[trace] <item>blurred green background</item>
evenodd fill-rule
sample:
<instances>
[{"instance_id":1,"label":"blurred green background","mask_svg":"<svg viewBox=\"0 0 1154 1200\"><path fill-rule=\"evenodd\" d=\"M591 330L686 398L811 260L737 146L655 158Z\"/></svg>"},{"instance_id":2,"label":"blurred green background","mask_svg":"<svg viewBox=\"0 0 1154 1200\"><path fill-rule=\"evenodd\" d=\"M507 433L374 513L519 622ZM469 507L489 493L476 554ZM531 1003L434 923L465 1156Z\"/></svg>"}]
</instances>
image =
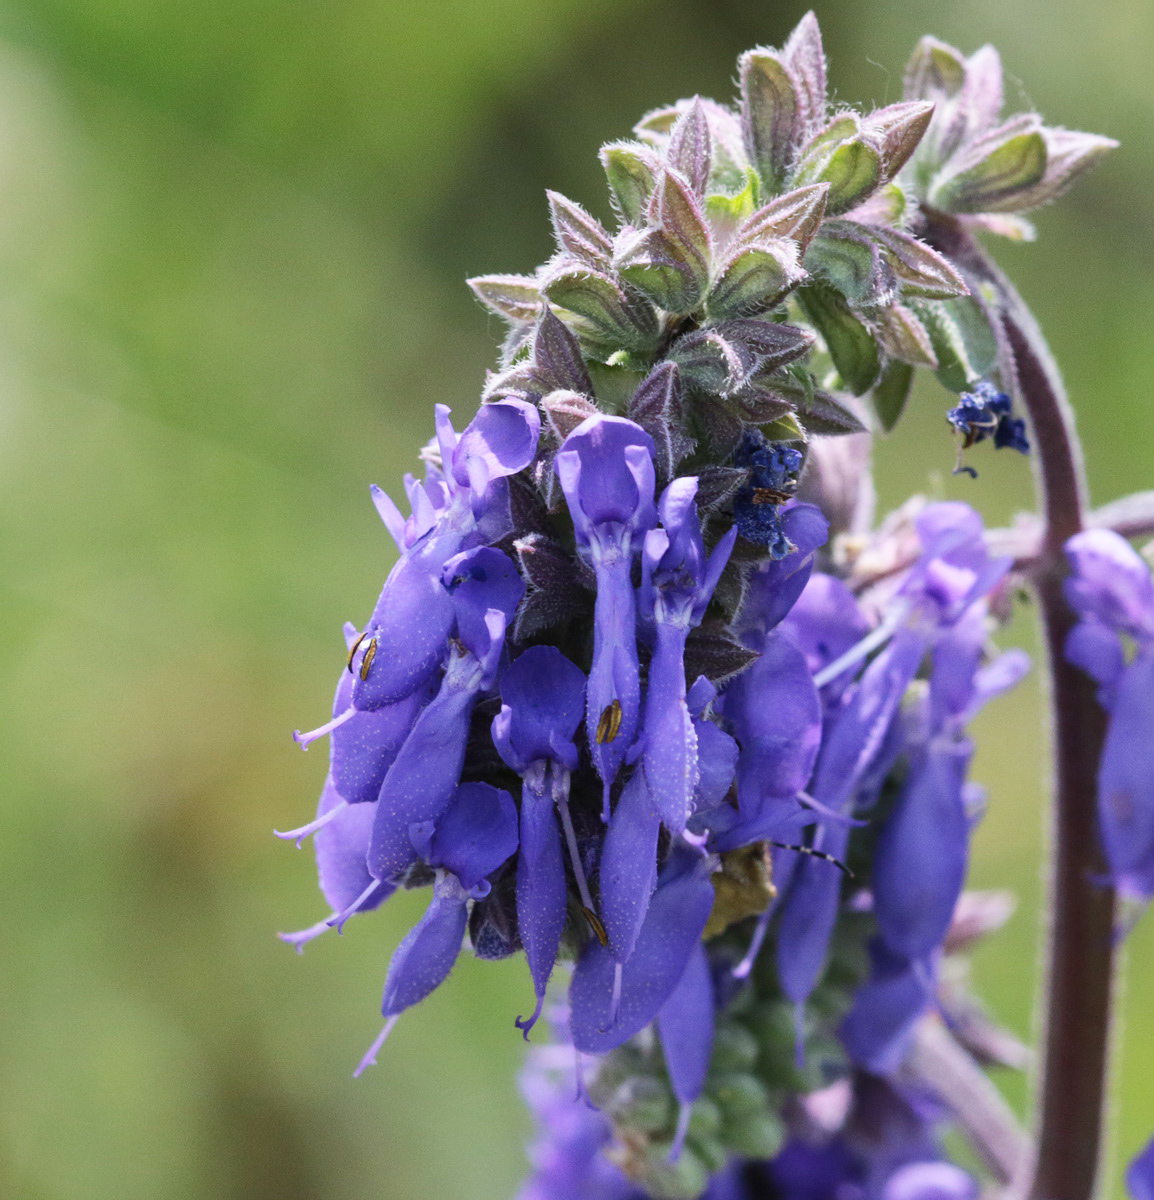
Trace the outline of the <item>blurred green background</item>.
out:
<instances>
[{"instance_id":1,"label":"blurred green background","mask_svg":"<svg viewBox=\"0 0 1154 1200\"><path fill-rule=\"evenodd\" d=\"M323 916L310 858L269 835L309 817L325 768L324 750L302 757L287 734L325 718L345 619L364 620L391 559L389 542L367 499L370 481L395 489L443 400L468 417L499 332L461 283L468 273L529 270L550 251L543 188L552 185L606 215L596 149L650 107L696 91L728 99L738 52L785 36L804 6L711 0L456 0L420 5L389 0L3 0L0 4L0 568L6 785L0 820L0 1196L17 1200L345 1200L512 1196L529 1130L514 1084L523 1048L511 1022L530 996L524 965L462 962L450 984L402 1022L376 1070L354 1083L349 1072L378 1028L377 1003L387 957L425 901L408 894L298 957L272 936ZM1154 96L1148 71L1154 12L1149 0L968 0L952 3L832 0L819 10L841 98L894 101L914 39L928 31L970 50L989 39L1001 48L1016 91L1054 122L1120 137L1125 148L1040 222L1040 244L997 249L1049 331L1078 406L1098 502L1150 484L1154 442L1149 410ZM1024 903L1005 934L979 953L977 973L994 1010L1025 1037L1033 1026L1045 751L1036 683L984 717L977 776L992 786L992 811L978 836L975 882L1015 888ZM999 522L1029 503L1028 467L1017 457L982 455L980 483L952 479L941 392L929 382L900 435L877 454L882 496L892 503L915 489L980 500ZM1154 917L1131 940L1117 1061L1111 1175L1154 1127ZM1026 613L1007 638L1035 646ZM1007 1092L1022 1105L1025 1082L1007 1078Z\"/></svg>"}]
</instances>

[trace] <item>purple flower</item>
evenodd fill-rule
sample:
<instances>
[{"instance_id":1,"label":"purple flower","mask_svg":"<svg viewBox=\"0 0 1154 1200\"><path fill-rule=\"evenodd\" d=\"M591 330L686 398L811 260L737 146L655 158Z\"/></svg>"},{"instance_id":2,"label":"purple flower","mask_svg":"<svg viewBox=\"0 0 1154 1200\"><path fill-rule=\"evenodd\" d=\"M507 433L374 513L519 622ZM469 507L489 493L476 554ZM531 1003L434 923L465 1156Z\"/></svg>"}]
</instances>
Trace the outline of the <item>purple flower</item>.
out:
<instances>
[{"instance_id":1,"label":"purple flower","mask_svg":"<svg viewBox=\"0 0 1154 1200\"><path fill-rule=\"evenodd\" d=\"M847 655L870 634L870 625L848 585L837 577L824 574L807 575L805 587L783 621L782 630L804 654L809 671L815 678L836 661ZM846 688L854 683L852 673L844 672L831 678L821 689L823 705L836 709Z\"/></svg>"},{"instance_id":2,"label":"purple flower","mask_svg":"<svg viewBox=\"0 0 1154 1200\"><path fill-rule=\"evenodd\" d=\"M518 822L515 804L508 793L484 783L466 783L457 788L451 801L435 821L422 822L412 832L423 860L436 870L433 895L425 914L398 946L390 962L384 988L381 1011L387 1023L357 1069L357 1075L370 1065L402 1012L425 998L448 977L460 951L468 916L467 901L487 896L490 886L486 877L496 870L518 849Z\"/></svg>"},{"instance_id":3,"label":"purple flower","mask_svg":"<svg viewBox=\"0 0 1154 1200\"><path fill-rule=\"evenodd\" d=\"M680 981L657 1013L657 1022L672 1088L681 1108L671 1156L674 1160L679 1154L686 1138L693 1103L700 1097L704 1089L712 1052L715 1008L714 988L705 947L699 941L692 951Z\"/></svg>"},{"instance_id":4,"label":"purple flower","mask_svg":"<svg viewBox=\"0 0 1154 1200\"><path fill-rule=\"evenodd\" d=\"M1138 1156L1131 1161L1126 1173L1126 1186L1131 1200L1154 1200L1154 1139L1152 1139Z\"/></svg>"},{"instance_id":5,"label":"purple flower","mask_svg":"<svg viewBox=\"0 0 1154 1200\"><path fill-rule=\"evenodd\" d=\"M889 949L881 939L874 939L870 946L871 975L867 983L858 989L853 1004L840 1029L841 1038L856 1065L877 1075L891 1075L902 1064L916 1022L931 1002L933 994L933 972L929 962L912 960Z\"/></svg>"},{"instance_id":6,"label":"purple flower","mask_svg":"<svg viewBox=\"0 0 1154 1200\"><path fill-rule=\"evenodd\" d=\"M767 1168L776 1194L792 1200L828 1200L831 1196L863 1200L976 1200L977 1182L968 1173L944 1161L937 1128L943 1116L940 1106L921 1093L888 1080L858 1073L854 1078L801 1100L802 1112L816 1107L813 1102L836 1092L834 1107L842 1110L833 1120L816 1119L806 1133L791 1140Z\"/></svg>"},{"instance_id":7,"label":"purple flower","mask_svg":"<svg viewBox=\"0 0 1154 1200\"><path fill-rule=\"evenodd\" d=\"M453 605L457 635L438 692L420 714L383 780L369 852L369 867L376 879L395 880L416 860L410 827L436 819L449 803L461 775L473 707L479 692L493 684L503 648L505 628L524 592L524 584L511 561L499 550L482 547L452 558L443 569L444 585Z\"/></svg>"},{"instance_id":8,"label":"purple flower","mask_svg":"<svg viewBox=\"0 0 1154 1200\"><path fill-rule=\"evenodd\" d=\"M987 632L986 605L978 602L943 633L932 651L929 698L924 715L924 744L907 747L911 761L906 782L880 832L873 865L874 902L880 928L888 948L912 961L924 960L945 938L966 877L971 822L966 803L966 774L973 748L964 734L964 726L985 702L1016 683L1028 668L1029 660L1021 651L1011 651L983 667L981 663Z\"/></svg>"},{"instance_id":9,"label":"purple flower","mask_svg":"<svg viewBox=\"0 0 1154 1200\"><path fill-rule=\"evenodd\" d=\"M427 681L402 699L370 711L357 710L352 717L333 730L330 739L330 769L334 784L341 796L351 804L375 802L386 774L421 710L431 697L431 681ZM338 686L333 715L347 711L352 691L352 676L345 672Z\"/></svg>"},{"instance_id":10,"label":"purple flower","mask_svg":"<svg viewBox=\"0 0 1154 1200\"><path fill-rule=\"evenodd\" d=\"M1148 566L1123 538L1107 530L1090 530L1071 538L1065 546L1072 573L1066 584L1067 599L1081 619L1067 639L1066 657L1091 675L1100 685L1099 697L1109 713L1109 724L1098 772L1098 826L1113 882L1123 896L1145 903L1154 895L1154 757L1149 734L1154 725L1154 587ZM1135 652L1128 663L1122 637L1134 642Z\"/></svg>"},{"instance_id":11,"label":"purple flower","mask_svg":"<svg viewBox=\"0 0 1154 1200\"><path fill-rule=\"evenodd\" d=\"M685 647L689 631L700 624L736 539L736 530L730 529L707 558L695 502L698 485L697 478L679 478L668 485L659 504L662 528L651 530L645 537L639 598L642 618L653 628L654 646L649 673L643 724L643 768L662 821L673 833L684 831L699 776L697 738L686 702Z\"/></svg>"},{"instance_id":12,"label":"purple flower","mask_svg":"<svg viewBox=\"0 0 1154 1200\"><path fill-rule=\"evenodd\" d=\"M657 879L657 851L661 820L655 797L644 770L638 770L629 778L616 804L605 834L599 866L601 915L608 940L608 949L619 965L626 962L634 950Z\"/></svg>"},{"instance_id":13,"label":"purple flower","mask_svg":"<svg viewBox=\"0 0 1154 1200\"><path fill-rule=\"evenodd\" d=\"M893 813L882 827L875 856L873 876L875 907L882 935L890 949L911 961L923 959L943 941L965 878L968 863L969 825L963 791L971 749L967 743L938 742L925 752L914 766Z\"/></svg>"},{"instance_id":14,"label":"purple flower","mask_svg":"<svg viewBox=\"0 0 1154 1200\"><path fill-rule=\"evenodd\" d=\"M796 796L807 786L816 762L821 741L822 714L819 697L803 653L779 630L765 637L758 660L726 688L724 710L741 748L738 764L738 804L743 826L756 821L760 837L770 837L797 812ZM740 834L736 832L724 842L724 849Z\"/></svg>"},{"instance_id":15,"label":"purple flower","mask_svg":"<svg viewBox=\"0 0 1154 1200\"><path fill-rule=\"evenodd\" d=\"M645 533L655 525L653 440L641 427L626 419L597 414L586 419L569 434L556 458L556 469L573 521L578 546L594 569L597 584L592 665L588 681L586 720L590 752L604 785L603 816L609 818L609 790L637 734L640 711L640 684L636 637L636 606L631 576L633 557Z\"/></svg>"},{"instance_id":16,"label":"purple flower","mask_svg":"<svg viewBox=\"0 0 1154 1200\"><path fill-rule=\"evenodd\" d=\"M520 400L505 400L483 406L458 440L449 423L447 407L436 407L441 468L427 490L415 483L409 490L417 527L429 525L404 552L389 576L349 664L354 673L353 704L359 710L370 710L404 698L430 677L441 663L454 616L454 607L441 579L444 566L474 538L492 497L493 483L526 468L535 455L540 425L537 408ZM375 495L379 509L393 510ZM395 520L389 520L395 536L399 533Z\"/></svg>"},{"instance_id":17,"label":"purple flower","mask_svg":"<svg viewBox=\"0 0 1154 1200\"><path fill-rule=\"evenodd\" d=\"M651 899L633 951L622 968L609 949L592 939L586 946L575 970L570 990L572 1040L577 1049L585 1053L601 1053L619 1045L650 1023L679 983L700 939L713 904L712 865L710 859L683 851L674 855L664 870Z\"/></svg>"},{"instance_id":18,"label":"purple flower","mask_svg":"<svg viewBox=\"0 0 1154 1200\"><path fill-rule=\"evenodd\" d=\"M559 812L572 855L572 865L584 905L593 910L576 843L568 802L570 772L577 767L577 748L572 742L583 713L586 676L554 647L535 646L522 653L506 671L501 684L503 707L492 723L493 742L506 763L523 777L520 835L516 890L518 923L536 994L536 1006L528 1020L516 1020L526 1037L539 1016L566 918L567 890L558 819Z\"/></svg>"},{"instance_id":19,"label":"purple flower","mask_svg":"<svg viewBox=\"0 0 1154 1200\"><path fill-rule=\"evenodd\" d=\"M1077 534L1066 542L1065 550L1072 572L1065 585L1067 599L1082 620L1099 623L1115 633L1124 633L1146 646L1154 642L1154 585L1148 565L1124 538L1110 530L1096 529Z\"/></svg>"},{"instance_id":20,"label":"purple flower","mask_svg":"<svg viewBox=\"0 0 1154 1200\"><path fill-rule=\"evenodd\" d=\"M980 517L963 504L927 505L915 522L923 553L895 595L886 622L821 670L815 680L827 686L889 636L890 640L827 714L812 791L817 818L844 817L881 762L886 770L900 748L889 734L899 707L929 648L935 648L930 707L940 741L916 751L910 780L879 841L874 882L881 926L891 948L910 961L924 958L944 936L965 874L969 831L962 790L969 743L959 742L961 721L984 694L975 682L984 638L985 606L977 604L1002 577L1009 563L987 556ZM820 977L838 909L842 881L820 860L807 859L794 867L792 881L784 895L778 945L778 965L785 994L801 1006ZM848 838L844 824L824 828L814 847L841 858ZM805 631L804 611L794 623L815 655L823 649L823 639ZM833 600L838 589L825 586Z\"/></svg>"},{"instance_id":21,"label":"purple flower","mask_svg":"<svg viewBox=\"0 0 1154 1200\"><path fill-rule=\"evenodd\" d=\"M783 533L794 547L794 551L783 558L762 563L750 573L742 609L735 623L735 630L746 645L757 650L764 636L786 618L806 588L813 568L815 552L828 541L829 523L817 507L810 504L792 504L782 510L780 519Z\"/></svg>"}]
</instances>

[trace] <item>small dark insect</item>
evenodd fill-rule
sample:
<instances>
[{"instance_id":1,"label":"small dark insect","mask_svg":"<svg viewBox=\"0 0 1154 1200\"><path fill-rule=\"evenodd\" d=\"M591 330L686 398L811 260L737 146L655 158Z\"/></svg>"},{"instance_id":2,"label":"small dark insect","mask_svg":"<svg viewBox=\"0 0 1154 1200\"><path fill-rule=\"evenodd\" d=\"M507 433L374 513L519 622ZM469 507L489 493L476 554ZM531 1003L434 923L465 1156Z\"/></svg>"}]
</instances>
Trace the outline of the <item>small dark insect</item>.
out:
<instances>
[{"instance_id":1,"label":"small dark insect","mask_svg":"<svg viewBox=\"0 0 1154 1200\"><path fill-rule=\"evenodd\" d=\"M360 634L350 648L348 654L346 666L349 673L352 673L353 667L353 660L358 649L364 640L368 633L367 629Z\"/></svg>"},{"instance_id":2,"label":"small dark insect","mask_svg":"<svg viewBox=\"0 0 1154 1200\"><path fill-rule=\"evenodd\" d=\"M594 911L586 906L582 905L582 911L602 947L608 947L608 936L602 921Z\"/></svg>"},{"instance_id":3,"label":"small dark insect","mask_svg":"<svg viewBox=\"0 0 1154 1200\"><path fill-rule=\"evenodd\" d=\"M793 498L793 492L774 488L757 487L753 489L752 504L783 504Z\"/></svg>"},{"instance_id":4,"label":"small dark insect","mask_svg":"<svg viewBox=\"0 0 1154 1200\"><path fill-rule=\"evenodd\" d=\"M615 699L602 711L599 719L595 739L597 744L612 743L618 735L622 720L622 708L619 700Z\"/></svg>"},{"instance_id":5,"label":"small dark insect","mask_svg":"<svg viewBox=\"0 0 1154 1200\"><path fill-rule=\"evenodd\" d=\"M830 862L850 878L854 878L853 872L843 863L831 855L804 845L790 844L770 840L769 845L801 853Z\"/></svg>"},{"instance_id":6,"label":"small dark insect","mask_svg":"<svg viewBox=\"0 0 1154 1200\"><path fill-rule=\"evenodd\" d=\"M367 647L361 663L360 672L360 677L362 681L366 680L377 650L378 640L374 637L369 643Z\"/></svg>"}]
</instances>

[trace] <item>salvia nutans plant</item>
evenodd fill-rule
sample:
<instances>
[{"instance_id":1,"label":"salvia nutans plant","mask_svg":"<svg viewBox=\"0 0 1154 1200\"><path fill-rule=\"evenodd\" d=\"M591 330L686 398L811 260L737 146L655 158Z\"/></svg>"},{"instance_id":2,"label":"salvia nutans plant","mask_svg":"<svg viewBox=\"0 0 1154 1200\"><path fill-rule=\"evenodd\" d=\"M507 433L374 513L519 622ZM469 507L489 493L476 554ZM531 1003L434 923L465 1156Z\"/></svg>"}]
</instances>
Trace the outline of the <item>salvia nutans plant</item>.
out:
<instances>
[{"instance_id":1,"label":"salvia nutans plant","mask_svg":"<svg viewBox=\"0 0 1154 1200\"><path fill-rule=\"evenodd\" d=\"M920 41L904 73L905 100L865 114L829 101L819 22L809 14L782 47L742 54L734 105L696 98L655 110L601 151L616 228L555 192L548 197L557 253L534 274L473 278L475 296L509 328L474 415L437 405L421 478L405 477L409 516L376 486L371 497L400 554L365 625L348 626L330 722L296 740L329 739L330 767L315 821L280 837L313 838L328 917L283 939L297 947L380 905L398 888L428 888L428 911L393 951L383 990L384 1027L357 1070L372 1064L401 1015L446 980L465 941L482 960L525 953L525 1005L515 1024L533 1045L523 1087L540 1126L522 1199L968 1200L985 1195L1088 1200L1098 1175L1115 953L1154 890L1154 581L1133 540L1154 531L1154 492L1091 511L1064 387L1034 319L977 236L1033 237L1024 214L1056 198L1116 143L1004 111L1001 60L990 45L968 57L931 37ZM967 984L966 952L1009 916L1006 893L964 891L969 843L986 795L969 777L971 717L1030 669L1025 653L990 642L1026 588L1043 619L1054 743L1051 893L1034 1132L1022 1130L985 1071L1026 1066L1031 1052L990 1018ZM938 453L966 473L996 448L1033 458L1040 513L991 531L969 504L914 499L875 521L870 438L898 424L917 368L932 371L951 396ZM1133 1200L1154 1199L1154 1142L1127 1173Z\"/></svg>"}]
</instances>

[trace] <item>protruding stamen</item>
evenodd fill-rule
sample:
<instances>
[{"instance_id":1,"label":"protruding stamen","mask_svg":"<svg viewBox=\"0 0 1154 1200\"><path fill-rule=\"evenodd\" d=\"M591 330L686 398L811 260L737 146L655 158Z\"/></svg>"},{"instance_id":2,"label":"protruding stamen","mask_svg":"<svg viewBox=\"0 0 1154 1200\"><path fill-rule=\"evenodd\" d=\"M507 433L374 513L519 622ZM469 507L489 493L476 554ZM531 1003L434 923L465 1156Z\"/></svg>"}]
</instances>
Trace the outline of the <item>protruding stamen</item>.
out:
<instances>
[{"instance_id":1,"label":"protruding stamen","mask_svg":"<svg viewBox=\"0 0 1154 1200\"><path fill-rule=\"evenodd\" d=\"M323 725L311 731L304 733L298 730L293 732L293 740L305 750L314 741L332 732L354 716L358 710L351 706Z\"/></svg>"},{"instance_id":2,"label":"protruding stamen","mask_svg":"<svg viewBox=\"0 0 1154 1200\"><path fill-rule=\"evenodd\" d=\"M353 902L339 913L333 914L326 923L330 927L335 928L338 934L343 934L343 927L347 920L359 910L362 904L366 901L378 890L383 886L380 880L374 879Z\"/></svg>"},{"instance_id":3,"label":"protruding stamen","mask_svg":"<svg viewBox=\"0 0 1154 1200\"><path fill-rule=\"evenodd\" d=\"M808 808L820 814L827 820L834 823L858 827L864 827L868 825L868 821L853 818L828 807L805 792L798 792L797 797L798 801Z\"/></svg>"},{"instance_id":4,"label":"protruding stamen","mask_svg":"<svg viewBox=\"0 0 1154 1200\"><path fill-rule=\"evenodd\" d=\"M276 935L279 940L293 946L298 954L303 954L304 945L332 929L330 923L327 919L302 930L288 933L280 932Z\"/></svg>"},{"instance_id":5,"label":"protruding stamen","mask_svg":"<svg viewBox=\"0 0 1154 1200\"><path fill-rule=\"evenodd\" d=\"M523 1037L525 1041L529 1041L529 1033L541 1015L544 1001L544 994L537 997L536 1005L530 1017L526 1019L519 1016L515 1019L515 1026L522 1031Z\"/></svg>"},{"instance_id":6,"label":"protruding stamen","mask_svg":"<svg viewBox=\"0 0 1154 1200\"><path fill-rule=\"evenodd\" d=\"M596 744L608 744L613 742L618 735L622 722L623 713L622 706L619 700L614 698L610 704L605 707L600 716L595 736Z\"/></svg>"},{"instance_id":7,"label":"protruding stamen","mask_svg":"<svg viewBox=\"0 0 1154 1200\"><path fill-rule=\"evenodd\" d=\"M358 1078L369 1066L376 1065L377 1056L398 1020L400 1013L389 1017L380 1033L373 1042L353 1073L353 1078Z\"/></svg>"},{"instance_id":8,"label":"protruding stamen","mask_svg":"<svg viewBox=\"0 0 1154 1200\"><path fill-rule=\"evenodd\" d=\"M352 665L354 656L361 644L368 635L368 629L361 633L352 644L349 649L346 666L347 670L351 674L353 669Z\"/></svg>"},{"instance_id":9,"label":"protruding stamen","mask_svg":"<svg viewBox=\"0 0 1154 1200\"><path fill-rule=\"evenodd\" d=\"M854 878L853 872L843 863L832 855L808 846L784 843L770 840L769 845L779 848L785 849L804 854L827 861L835 866L849 878Z\"/></svg>"},{"instance_id":10,"label":"protruding stamen","mask_svg":"<svg viewBox=\"0 0 1154 1200\"><path fill-rule=\"evenodd\" d=\"M342 800L339 804L335 805L313 821L295 830L285 831L274 830L274 835L283 840L294 840L299 848L304 838L316 832L332 821L351 806L348 802Z\"/></svg>"},{"instance_id":11,"label":"protruding stamen","mask_svg":"<svg viewBox=\"0 0 1154 1200\"><path fill-rule=\"evenodd\" d=\"M677 1162L683 1150L689 1127L693 1107L691 1102L681 1101L679 1108L678 1120L675 1133L668 1157L670 1163Z\"/></svg>"},{"instance_id":12,"label":"protruding stamen","mask_svg":"<svg viewBox=\"0 0 1154 1200\"><path fill-rule=\"evenodd\" d=\"M767 934L770 922L775 906L771 903L758 917L757 923L748 949L744 957L732 970L733 977L737 979L744 979L748 977L759 954Z\"/></svg>"},{"instance_id":13,"label":"protruding stamen","mask_svg":"<svg viewBox=\"0 0 1154 1200\"><path fill-rule=\"evenodd\" d=\"M362 658L359 674L362 681L366 680L374 660L378 645L378 639L374 637L369 643Z\"/></svg>"},{"instance_id":14,"label":"protruding stamen","mask_svg":"<svg viewBox=\"0 0 1154 1200\"><path fill-rule=\"evenodd\" d=\"M555 766L552 766L552 786L553 798L561 820L572 867L582 905L589 912L595 911L592 899L581 863L576 837L568 802L569 775Z\"/></svg>"},{"instance_id":15,"label":"protruding stamen","mask_svg":"<svg viewBox=\"0 0 1154 1200\"><path fill-rule=\"evenodd\" d=\"M854 666L890 639L900 626L910 611L908 603L900 603L894 609L878 626L844 653L817 673L813 679L814 685L819 689L838 677Z\"/></svg>"}]
</instances>

